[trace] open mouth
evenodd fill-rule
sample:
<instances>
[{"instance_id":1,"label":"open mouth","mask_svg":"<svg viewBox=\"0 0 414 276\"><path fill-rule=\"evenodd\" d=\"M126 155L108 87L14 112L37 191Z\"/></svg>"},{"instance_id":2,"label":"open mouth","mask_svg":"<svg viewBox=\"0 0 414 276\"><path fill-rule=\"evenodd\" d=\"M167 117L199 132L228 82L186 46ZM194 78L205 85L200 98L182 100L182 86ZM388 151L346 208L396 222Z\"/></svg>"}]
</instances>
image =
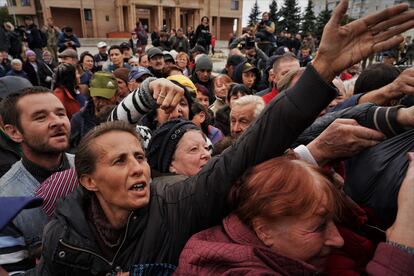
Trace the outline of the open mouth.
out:
<instances>
[{"instance_id":1,"label":"open mouth","mask_svg":"<svg viewBox=\"0 0 414 276\"><path fill-rule=\"evenodd\" d=\"M146 185L146 183L142 182L141 183L137 183L133 185L129 188L129 190L134 191L143 191L145 189Z\"/></svg>"},{"instance_id":2,"label":"open mouth","mask_svg":"<svg viewBox=\"0 0 414 276\"><path fill-rule=\"evenodd\" d=\"M61 137L66 137L66 132L62 131L58 132L57 132L51 135L52 138Z\"/></svg>"}]
</instances>

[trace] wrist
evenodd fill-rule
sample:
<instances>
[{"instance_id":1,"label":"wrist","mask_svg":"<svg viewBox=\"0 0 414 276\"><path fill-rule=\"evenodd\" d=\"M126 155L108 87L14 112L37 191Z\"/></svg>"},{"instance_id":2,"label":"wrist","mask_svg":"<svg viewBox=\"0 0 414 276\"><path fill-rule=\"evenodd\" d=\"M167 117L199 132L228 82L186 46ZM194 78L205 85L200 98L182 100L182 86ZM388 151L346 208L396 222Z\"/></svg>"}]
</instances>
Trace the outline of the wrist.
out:
<instances>
[{"instance_id":1,"label":"wrist","mask_svg":"<svg viewBox=\"0 0 414 276\"><path fill-rule=\"evenodd\" d=\"M316 139L314 140L306 146L306 147L310 153L313 158L319 166L323 166L327 163L329 162L329 161L323 150L321 150L321 146L318 143L318 139Z\"/></svg>"},{"instance_id":2,"label":"wrist","mask_svg":"<svg viewBox=\"0 0 414 276\"><path fill-rule=\"evenodd\" d=\"M310 63L312 64L314 68L321 77L323 79L328 83L332 82L336 75L334 71L330 69L330 65L326 62L322 61L321 60L318 56L320 56L317 54L313 61Z\"/></svg>"},{"instance_id":3,"label":"wrist","mask_svg":"<svg viewBox=\"0 0 414 276\"><path fill-rule=\"evenodd\" d=\"M409 113L409 108L400 108L397 112L397 117L396 119L399 125L400 124L402 126L412 126L414 125L412 121L413 121Z\"/></svg>"}]
</instances>

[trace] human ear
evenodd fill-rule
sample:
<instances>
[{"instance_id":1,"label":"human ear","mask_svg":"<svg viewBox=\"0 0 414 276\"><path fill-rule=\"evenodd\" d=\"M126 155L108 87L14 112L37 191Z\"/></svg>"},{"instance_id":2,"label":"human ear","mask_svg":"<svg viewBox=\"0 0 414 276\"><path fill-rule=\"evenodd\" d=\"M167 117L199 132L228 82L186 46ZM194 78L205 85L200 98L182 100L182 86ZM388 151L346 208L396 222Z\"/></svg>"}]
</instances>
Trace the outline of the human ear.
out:
<instances>
[{"instance_id":1,"label":"human ear","mask_svg":"<svg viewBox=\"0 0 414 276\"><path fill-rule=\"evenodd\" d=\"M206 115L203 111L199 113L200 123L200 124L204 123L204 122L206 118Z\"/></svg>"},{"instance_id":2,"label":"human ear","mask_svg":"<svg viewBox=\"0 0 414 276\"><path fill-rule=\"evenodd\" d=\"M272 235L271 236L271 231L267 224L263 221L259 219L253 219L252 222L252 226L257 236L267 247L271 247L274 245L274 241Z\"/></svg>"},{"instance_id":3,"label":"human ear","mask_svg":"<svg viewBox=\"0 0 414 276\"><path fill-rule=\"evenodd\" d=\"M24 139L22 134L17 128L17 127L10 124L6 124L5 126L4 124L4 131L14 142L18 143L22 143Z\"/></svg>"},{"instance_id":4,"label":"human ear","mask_svg":"<svg viewBox=\"0 0 414 276\"><path fill-rule=\"evenodd\" d=\"M91 191L95 192L99 191L98 187L95 182L90 175L82 175L79 180L80 184L88 190Z\"/></svg>"},{"instance_id":5,"label":"human ear","mask_svg":"<svg viewBox=\"0 0 414 276\"><path fill-rule=\"evenodd\" d=\"M172 161L169 167L169 172L172 173L177 173L177 171L173 164L175 162L173 161Z\"/></svg>"}]
</instances>

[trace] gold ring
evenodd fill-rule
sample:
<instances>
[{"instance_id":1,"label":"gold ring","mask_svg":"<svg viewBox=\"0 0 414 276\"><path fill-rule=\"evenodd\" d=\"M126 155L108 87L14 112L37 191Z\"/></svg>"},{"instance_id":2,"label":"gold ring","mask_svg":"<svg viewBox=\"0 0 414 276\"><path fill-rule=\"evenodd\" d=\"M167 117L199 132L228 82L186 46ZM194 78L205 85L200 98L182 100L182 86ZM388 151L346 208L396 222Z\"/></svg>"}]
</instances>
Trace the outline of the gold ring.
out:
<instances>
[{"instance_id":1,"label":"gold ring","mask_svg":"<svg viewBox=\"0 0 414 276\"><path fill-rule=\"evenodd\" d=\"M160 94L159 97L161 98L165 98L167 97L163 94Z\"/></svg>"}]
</instances>

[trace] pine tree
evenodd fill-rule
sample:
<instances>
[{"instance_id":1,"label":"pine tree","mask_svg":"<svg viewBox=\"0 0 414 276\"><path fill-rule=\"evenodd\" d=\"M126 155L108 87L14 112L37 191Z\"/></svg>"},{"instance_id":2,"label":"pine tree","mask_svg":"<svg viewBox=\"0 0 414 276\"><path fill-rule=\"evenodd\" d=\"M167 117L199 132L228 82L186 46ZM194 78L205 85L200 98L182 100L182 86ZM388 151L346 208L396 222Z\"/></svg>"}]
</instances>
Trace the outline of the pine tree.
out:
<instances>
[{"instance_id":1,"label":"pine tree","mask_svg":"<svg viewBox=\"0 0 414 276\"><path fill-rule=\"evenodd\" d=\"M281 9L279 13L279 23L278 25L280 26L279 30L285 30L293 34L297 33L299 31L300 23L300 8L297 2L297 0L285 0L284 4Z\"/></svg>"},{"instance_id":2,"label":"pine tree","mask_svg":"<svg viewBox=\"0 0 414 276\"><path fill-rule=\"evenodd\" d=\"M301 32L305 35L307 34L315 31L315 22L316 18L314 13L313 10L313 4L312 0L308 0L308 4L305 11L302 21Z\"/></svg>"},{"instance_id":3,"label":"pine tree","mask_svg":"<svg viewBox=\"0 0 414 276\"><path fill-rule=\"evenodd\" d=\"M269 19L273 22L274 22L277 27L278 23L278 9L276 0L272 0L272 1L269 6Z\"/></svg>"},{"instance_id":4,"label":"pine tree","mask_svg":"<svg viewBox=\"0 0 414 276\"><path fill-rule=\"evenodd\" d=\"M331 16L332 11L326 8L325 10L321 11L317 18L316 17L315 32L316 36L318 40L320 40L323 30L324 26L326 25L329 20Z\"/></svg>"},{"instance_id":5,"label":"pine tree","mask_svg":"<svg viewBox=\"0 0 414 276\"><path fill-rule=\"evenodd\" d=\"M249 20L248 25L255 25L260 21L259 16L260 18L260 12L258 4L256 0L255 3L252 8L251 12L249 16Z\"/></svg>"}]
</instances>

